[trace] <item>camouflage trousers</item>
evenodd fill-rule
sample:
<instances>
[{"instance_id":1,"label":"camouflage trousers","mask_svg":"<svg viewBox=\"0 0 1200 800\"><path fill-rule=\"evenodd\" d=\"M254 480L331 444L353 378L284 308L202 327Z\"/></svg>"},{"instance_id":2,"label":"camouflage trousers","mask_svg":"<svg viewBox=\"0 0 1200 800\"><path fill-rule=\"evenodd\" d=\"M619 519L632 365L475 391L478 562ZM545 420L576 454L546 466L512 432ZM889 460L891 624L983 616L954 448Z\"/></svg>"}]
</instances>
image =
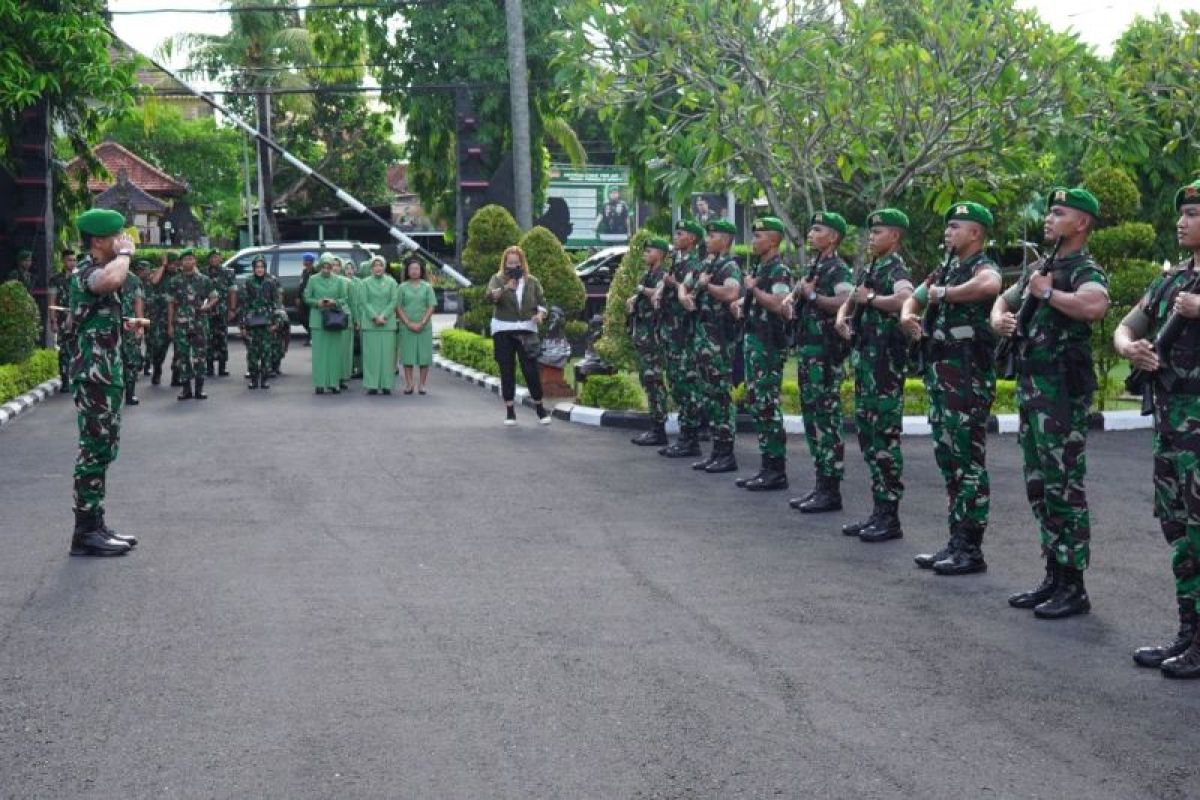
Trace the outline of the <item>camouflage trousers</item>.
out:
<instances>
[{"instance_id":1,"label":"camouflage trousers","mask_svg":"<svg viewBox=\"0 0 1200 800\"><path fill-rule=\"evenodd\" d=\"M180 380L191 380L198 377L203 378L206 370L208 321L204 319L192 322L176 323L174 327L173 347L175 355L173 366Z\"/></svg>"},{"instance_id":2,"label":"camouflage trousers","mask_svg":"<svg viewBox=\"0 0 1200 800\"><path fill-rule=\"evenodd\" d=\"M123 330L121 334L121 348L124 378L127 386L131 386L140 374L143 362L142 353L142 340L136 332Z\"/></svg>"},{"instance_id":3,"label":"camouflage trousers","mask_svg":"<svg viewBox=\"0 0 1200 800\"><path fill-rule=\"evenodd\" d=\"M161 365L165 359L170 340L167 335L165 320L155 319L146 333L146 355L152 364Z\"/></svg>"},{"instance_id":4,"label":"camouflage trousers","mask_svg":"<svg viewBox=\"0 0 1200 800\"><path fill-rule=\"evenodd\" d=\"M646 396L649 414L653 422L657 425L665 422L668 411L668 392L664 381L665 363L662 351L657 342L635 342L635 349L638 365L640 381Z\"/></svg>"},{"instance_id":5,"label":"camouflage trousers","mask_svg":"<svg viewBox=\"0 0 1200 800\"><path fill-rule=\"evenodd\" d=\"M965 524L981 532L988 524L990 503L990 481L986 466L987 425L995 395L995 367L990 364L983 369L969 354L932 360L926 367L924 377L929 403L928 417L931 428L935 458L947 490L948 498L948 525L952 531Z\"/></svg>"},{"instance_id":6,"label":"camouflage trousers","mask_svg":"<svg viewBox=\"0 0 1200 800\"><path fill-rule=\"evenodd\" d=\"M74 344L74 336L65 332L60 327L56 335L56 340L59 374L65 379L69 379L70 363L72 356L72 351Z\"/></svg>"},{"instance_id":7,"label":"camouflage trousers","mask_svg":"<svg viewBox=\"0 0 1200 800\"><path fill-rule=\"evenodd\" d=\"M676 405L681 429L695 429L699 427L700 408L702 400L701 387L694 357L690 347L671 343L666 347L666 369L670 394Z\"/></svg>"},{"instance_id":8,"label":"camouflage trousers","mask_svg":"<svg viewBox=\"0 0 1200 800\"><path fill-rule=\"evenodd\" d=\"M208 343L208 359L223 362L228 361L229 358L226 315L224 311L216 311L206 320L209 328Z\"/></svg>"},{"instance_id":9,"label":"camouflage trousers","mask_svg":"<svg viewBox=\"0 0 1200 800\"><path fill-rule=\"evenodd\" d=\"M74 469L74 484L73 497L75 511L91 513L104 510L107 466L118 456L122 405L124 394L123 386L80 381L73 385L79 433L79 450Z\"/></svg>"},{"instance_id":10,"label":"camouflage trousers","mask_svg":"<svg viewBox=\"0 0 1200 800\"><path fill-rule=\"evenodd\" d=\"M1154 465L1154 511L1166 539L1172 550L1172 566L1177 597L1200 600L1200 432L1195 428L1200 416L1200 397L1193 395L1169 395L1156 403L1153 445Z\"/></svg>"},{"instance_id":11,"label":"camouflage trousers","mask_svg":"<svg viewBox=\"0 0 1200 800\"><path fill-rule=\"evenodd\" d=\"M842 359L830 360L822 348L804 347L798 353L798 381L802 416L807 444L817 475L841 480L844 476L844 444L842 436L843 419L840 390L844 375L844 367Z\"/></svg>"},{"instance_id":12,"label":"camouflage trousers","mask_svg":"<svg viewBox=\"0 0 1200 800\"><path fill-rule=\"evenodd\" d=\"M858 442L871 477L873 501L898 503L903 498L904 488L902 477L904 463L900 442L902 429L904 371L897 366L885 350L864 349L857 352L854 364L855 384L855 416Z\"/></svg>"},{"instance_id":13,"label":"camouflage trousers","mask_svg":"<svg viewBox=\"0 0 1200 800\"><path fill-rule=\"evenodd\" d=\"M1027 496L1039 525L1042 553L1054 556L1059 564L1083 570L1088 566L1090 554L1090 522L1084 487L1086 468L1085 448L1090 397L1069 397L1063 378L1051 375L1022 375L1018 382L1019 418L1019 444L1022 454Z\"/></svg>"},{"instance_id":14,"label":"camouflage trousers","mask_svg":"<svg viewBox=\"0 0 1200 800\"><path fill-rule=\"evenodd\" d=\"M271 327L267 326L246 327L247 369L252 377L267 377L272 369L276 337Z\"/></svg>"},{"instance_id":15,"label":"camouflage trousers","mask_svg":"<svg viewBox=\"0 0 1200 800\"><path fill-rule=\"evenodd\" d=\"M786 458L786 437L780 400L782 373L786 354L784 350L769 347L754 334L747 332L744 338L744 347L746 402L756 429L760 454L765 457Z\"/></svg>"},{"instance_id":16,"label":"camouflage trousers","mask_svg":"<svg viewBox=\"0 0 1200 800\"><path fill-rule=\"evenodd\" d=\"M285 320L271 327L271 335L269 341L269 359L270 367L273 372L280 372L282 361L290 346L290 322Z\"/></svg>"},{"instance_id":17,"label":"camouflage trousers","mask_svg":"<svg viewBox=\"0 0 1200 800\"><path fill-rule=\"evenodd\" d=\"M700 398L701 413L710 425L714 442L732 442L736 429L736 411L731 396L732 384L731 365L736 342L726 341L716 332L709 330L703 325L698 325L694 348L701 393Z\"/></svg>"}]
</instances>

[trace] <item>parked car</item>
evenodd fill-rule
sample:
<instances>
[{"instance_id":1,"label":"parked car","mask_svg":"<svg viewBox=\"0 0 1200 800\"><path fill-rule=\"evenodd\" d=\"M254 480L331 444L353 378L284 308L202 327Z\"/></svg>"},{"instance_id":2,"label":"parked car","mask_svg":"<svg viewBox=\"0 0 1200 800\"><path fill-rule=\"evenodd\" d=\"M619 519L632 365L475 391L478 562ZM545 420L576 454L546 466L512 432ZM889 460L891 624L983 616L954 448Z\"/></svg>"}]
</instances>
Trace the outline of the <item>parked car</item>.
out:
<instances>
[{"instance_id":1,"label":"parked car","mask_svg":"<svg viewBox=\"0 0 1200 800\"><path fill-rule=\"evenodd\" d=\"M590 319L596 314L603 314L611 281L628 249L628 246L614 246L600 250L576 266L576 273L584 285L586 297L583 319Z\"/></svg>"},{"instance_id":2,"label":"parked car","mask_svg":"<svg viewBox=\"0 0 1200 800\"><path fill-rule=\"evenodd\" d=\"M353 241L326 241L291 242L248 248L239 251L231 258L225 262L224 266L233 270L239 285L247 279L252 271L252 261L259 256L266 258L268 273L276 277L283 293L283 300L293 324L301 324L297 301L303 265L303 253L310 252L318 255L328 252L344 260L349 260L357 271L359 263L377 254L380 250L380 245Z\"/></svg>"}]
</instances>

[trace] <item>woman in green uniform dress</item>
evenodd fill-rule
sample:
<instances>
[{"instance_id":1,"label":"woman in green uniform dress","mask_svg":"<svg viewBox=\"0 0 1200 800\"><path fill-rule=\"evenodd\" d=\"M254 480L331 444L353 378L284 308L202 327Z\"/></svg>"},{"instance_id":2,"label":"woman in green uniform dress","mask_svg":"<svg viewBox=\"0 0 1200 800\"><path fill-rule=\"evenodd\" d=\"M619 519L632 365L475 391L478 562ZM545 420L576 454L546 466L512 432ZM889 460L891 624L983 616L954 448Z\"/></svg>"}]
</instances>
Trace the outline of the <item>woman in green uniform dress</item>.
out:
<instances>
[{"instance_id":1,"label":"woman in green uniform dress","mask_svg":"<svg viewBox=\"0 0 1200 800\"><path fill-rule=\"evenodd\" d=\"M395 384L397 309L400 289L395 280L386 273L386 263L382 257L375 257L369 263L369 274L357 283L357 312L361 331L363 382L368 394L390 394Z\"/></svg>"},{"instance_id":2,"label":"woman in green uniform dress","mask_svg":"<svg viewBox=\"0 0 1200 800\"><path fill-rule=\"evenodd\" d=\"M405 280L399 289L399 305L401 362L404 368L405 394L413 393L413 367L419 367L419 394L426 395L426 383L432 359L432 318L436 304L436 297L431 285L426 279L426 267L423 261L414 255L405 260Z\"/></svg>"},{"instance_id":3,"label":"woman in green uniform dress","mask_svg":"<svg viewBox=\"0 0 1200 800\"><path fill-rule=\"evenodd\" d=\"M332 273L334 257L326 252L319 260L320 271L310 278L305 288L304 299L309 309L309 323L312 336L312 369L313 383L316 394L324 394L327 389L334 394L339 393L339 386L343 372L343 357L342 330L325 330L322 311L326 309L335 309L348 312L349 301L347 280Z\"/></svg>"}]
</instances>

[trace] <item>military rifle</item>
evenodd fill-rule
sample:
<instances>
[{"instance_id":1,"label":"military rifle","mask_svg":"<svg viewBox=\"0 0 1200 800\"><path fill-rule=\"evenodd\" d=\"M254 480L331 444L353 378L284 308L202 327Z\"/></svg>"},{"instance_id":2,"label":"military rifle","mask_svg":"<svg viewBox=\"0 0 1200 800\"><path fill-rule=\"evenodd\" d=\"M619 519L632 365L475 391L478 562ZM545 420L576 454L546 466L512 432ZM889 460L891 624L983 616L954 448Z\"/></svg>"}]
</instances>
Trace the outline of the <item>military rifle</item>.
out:
<instances>
[{"instance_id":1,"label":"military rifle","mask_svg":"<svg viewBox=\"0 0 1200 800\"><path fill-rule=\"evenodd\" d=\"M1019 311L1016 328L1012 336L1002 340L996 351L996 361L1002 365L1002 378L1011 379L1016 376L1016 344L1028 335L1028 328L1037 309L1040 300L1028 293ZM1035 274L1044 275L1049 274L1063 240L1061 236L1055 243L1048 258L1044 259Z\"/></svg>"},{"instance_id":2,"label":"military rifle","mask_svg":"<svg viewBox=\"0 0 1200 800\"><path fill-rule=\"evenodd\" d=\"M850 342L853 347L860 333L862 319L868 304L853 301L854 307L848 325L850 332ZM878 259L873 259L870 264L863 269L856 282L852 297L857 293L857 289L863 287L870 288L870 278Z\"/></svg>"},{"instance_id":3,"label":"military rifle","mask_svg":"<svg viewBox=\"0 0 1200 800\"><path fill-rule=\"evenodd\" d=\"M1126 390L1132 394L1141 395L1141 414L1145 416L1152 415L1154 408L1154 390L1159 385L1166 393L1172 390L1175 379L1169 360L1171 350L1182 334L1190 320L1178 312L1172 312L1157 334L1152 346L1159 359L1159 369L1155 372L1138 369L1132 369L1125 382ZM1195 258L1193 255L1187 270L1188 279L1181 288L1180 293L1195 293L1200 287L1200 275L1197 274Z\"/></svg>"}]
</instances>

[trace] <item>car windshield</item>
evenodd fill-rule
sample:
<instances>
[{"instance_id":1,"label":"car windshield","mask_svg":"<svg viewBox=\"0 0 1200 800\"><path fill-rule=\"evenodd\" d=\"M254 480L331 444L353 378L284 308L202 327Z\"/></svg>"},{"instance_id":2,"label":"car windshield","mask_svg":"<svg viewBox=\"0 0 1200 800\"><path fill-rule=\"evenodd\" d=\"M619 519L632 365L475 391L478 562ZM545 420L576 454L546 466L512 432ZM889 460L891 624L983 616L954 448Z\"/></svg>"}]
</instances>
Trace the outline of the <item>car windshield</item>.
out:
<instances>
[{"instance_id":1,"label":"car windshield","mask_svg":"<svg viewBox=\"0 0 1200 800\"><path fill-rule=\"evenodd\" d=\"M613 251L606 251L596 253L583 261L576 268L577 272L582 272L591 270L602 264L609 262L615 256L620 254Z\"/></svg>"},{"instance_id":2,"label":"car windshield","mask_svg":"<svg viewBox=\"0 0 1200 800\"><path fill-rule=\"evenodd\" d=\"M227 267L233 270L235 278L247 276L251 273L253 260L261 254L251 252L244 254L228 263ZM269 266L269 256L268 259L268 268Z\"/></svg>"}]
</instances>

